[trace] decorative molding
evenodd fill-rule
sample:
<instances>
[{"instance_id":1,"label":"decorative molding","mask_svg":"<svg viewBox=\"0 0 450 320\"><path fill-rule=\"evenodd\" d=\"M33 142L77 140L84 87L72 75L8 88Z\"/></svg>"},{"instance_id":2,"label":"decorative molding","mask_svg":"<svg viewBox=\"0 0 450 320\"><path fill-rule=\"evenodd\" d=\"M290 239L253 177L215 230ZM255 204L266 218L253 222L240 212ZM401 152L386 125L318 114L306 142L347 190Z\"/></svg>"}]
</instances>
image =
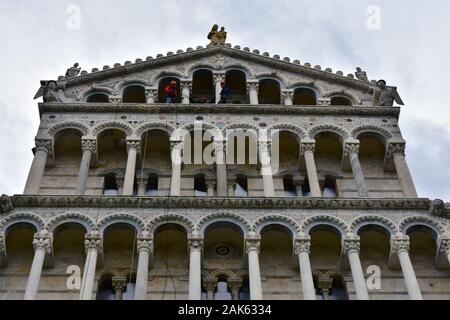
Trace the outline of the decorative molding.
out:
<instances>
[{"instance_id":1,"label":"decorative molding","mask_svg":"<svg viewBox=\"0 0 450 320\"><path fill-rule=\"evenodd\" d=\"M391 139L393 136L393 134L384 128L373 125L362 125L361 126L357 126L357 127L352 129L350 134L354 139L358 139L358 136L363 133L368 132L372 132L377 133L381 135L387 140Z\"/></svg>"},{"instance_id":2,"label":"decorative molding","mask_svg":"<svg viewBox=\"0 0 450 320\"><path fill-rule=\"evenodd\" d=\"M395 117L398 119L400 112L400 108L396 107L386 107L342 106L295 106L273 105L260 105L208 104L188 104L190 105L177 104L176 107L167 106L167 104L141 104L121 103L117 104L109 103L39 103L40 114L57 112L64 113L133 113L156 114L173 114L177 113L192 114L221 114L225 113L234 114L267 114L290 115L313 115L317 116L328 115L337 116L341 115L350 116L374 116Z\"/></svg>"},{"instance_id":3,"label":"decorative molding","mask_svg":"<svg viewBox=\"0 0 450 320\"><path fill-rule=\"evenodd\" d=\"M326 131L330 131L335 133L338 134L341 138L345 140L349 137L349 133L342 127L336 125L328 124L322 124L314 126L308 130L308 134L311 139L315 139L315 136L320 133Z\"/></svg>"},{"instance_id":4,"label":"decorative molding","mask_svg":"<svg viewBox=\"0 0 450 320\"><path fill-rule=\"evenodd\" d=\"M99 208L107 207L114 208L221 208L280 209L298 208L299 209L324 209L328 210L337 209L349 209L390 210L429 210L431 201L425 198L409 199L372 199L342 198L310 198L306 197L300 198L291 197L283 198L261 198L253 197L249 198L217 197L164 197L148 196L144 197L134 196L91 196L87 195L83 196L69 195L52 196L40 195L16 195L12 197L12 201L15 208L52 207L73 207L78 208L82 207ZM211 215L211 217L221 217L220 213ZM243 217L239 218L246 221ZM250 229L248 222L246 223Z\"/></svg>"},{"instance_id":5,"label":"decorative molding","mask_svg":"<svg viewBox=\"0 0 450 320\"><path fill-rule=\"evenodd\" d=\"M56 124L50 128L48 130L48 134L53 137L59 132L66 129L75 129L79 131L83 137L89 133L89 127L88 125L78 122L72 121L69 122L61 122Z\"/></svg>"},{"instance_id":6,"label":"decorative molding","mask_svg":"<svg viewBox=\"0 0 450 320\"><path fill-rule=\"evenodd\" d=\"M360 252L360 237L358 236L348 236L343 239L343 254L346 255L350 252L355 251L358 253Z\"/></svg>"},{"instance_id":7,"label":"decorative molding","mask_svg":"<svg viewBox=\"0 0 450 320\"><path fill-rule=\"evenodd\" d=\"M367 222L374 223L372 222L377 222L383 227L387 229L391 234L392 235L396 234L399 230L395 223L390 220L387 218L381 216L373 215L365 215L358 217L351 222L350 225L350 232L354 234L357 234L357 228L361 225Z\"/></svg>"}]
</instances>

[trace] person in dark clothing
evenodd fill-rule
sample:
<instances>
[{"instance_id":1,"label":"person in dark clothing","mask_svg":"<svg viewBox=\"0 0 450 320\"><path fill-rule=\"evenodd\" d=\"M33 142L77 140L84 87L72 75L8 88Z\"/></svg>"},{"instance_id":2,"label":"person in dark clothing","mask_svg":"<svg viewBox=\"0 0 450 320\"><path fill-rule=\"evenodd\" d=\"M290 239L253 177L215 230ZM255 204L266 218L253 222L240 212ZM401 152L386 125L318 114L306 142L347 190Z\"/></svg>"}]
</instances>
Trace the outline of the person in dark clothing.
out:
<instances>
[{"instance_id":1,"label":"person in dark clothing","mask_svg":"<svg viewBox=\"0 0 450 320\"><path fill-rule=\"evenodd\" d=\"M222 81L221 83L221 87L222 89L220 93L220 99L219 103L223 104L227 103L230 98L231 100L230 91L230 90L228 86L227 86L225 81Z\"/></svg>"}]
</instances>

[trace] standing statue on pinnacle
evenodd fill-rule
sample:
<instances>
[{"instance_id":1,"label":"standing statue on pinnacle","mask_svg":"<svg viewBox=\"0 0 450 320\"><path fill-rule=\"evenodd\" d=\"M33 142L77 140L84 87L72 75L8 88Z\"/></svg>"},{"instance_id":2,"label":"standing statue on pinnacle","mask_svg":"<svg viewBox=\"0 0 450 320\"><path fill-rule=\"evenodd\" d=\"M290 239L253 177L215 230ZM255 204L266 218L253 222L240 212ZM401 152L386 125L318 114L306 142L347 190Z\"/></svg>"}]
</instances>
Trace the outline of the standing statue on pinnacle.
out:
<instances>
[{"instance_id":1,"label":"standing statue on pinnacle","mask_svg":"<svg viewBox=\"0 0 450 320\"><path fill-rule=\"evenodd\" d=\"M216 23L212 28L211 32L208 35L208 39L210 40L210 44L213 45L224 45L226 44L227 32L226 32L224 27L221 27L220 31L219 32L219 27Z\"/></svg>"}]
</instances>

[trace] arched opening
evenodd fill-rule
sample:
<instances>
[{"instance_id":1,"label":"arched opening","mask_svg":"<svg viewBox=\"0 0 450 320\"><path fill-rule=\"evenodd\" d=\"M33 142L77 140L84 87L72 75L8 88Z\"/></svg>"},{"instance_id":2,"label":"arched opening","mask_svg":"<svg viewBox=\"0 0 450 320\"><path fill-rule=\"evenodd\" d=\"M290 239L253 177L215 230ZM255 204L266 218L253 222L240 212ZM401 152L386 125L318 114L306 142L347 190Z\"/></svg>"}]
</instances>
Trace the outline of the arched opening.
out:
<instances>
[{"instance_id":1,"label":"arched opening","mask_svg":"<svg viewBox=\"0 0 450 320\"><path fill-rule=\"evenodd\" d=\"M272 168L282 172L287 171L294 172L298 171L299 167L299 158L300 148L299 137L295 134L291 132L287 131L280 131L272 136ZM275 151L278 149L278 152Z\"/></svg>"},{"instance_id":2,"label":"arched opening","mask_svg":"<svg viewBox=\"0 0 450 320\"><path fill-rule=\"evenodd\" d=\"M75 273L67 274L69 272L74 272L73 266L78 266L82 268L85 262L85 235L87 231L85 227L77 223L66 223L57 227L54 231L53 243L54 261L55 264L53 270L59 276L54 278L54 293L46 293L52 296L52 298L61 299L60 293L57 291L65 291L68 289L76 288L76 276L82 276L82 274ZM79 293L75 291L65 293L67 299L75 300L79 299ZM56 279L60 279L65 281L56 283ZM71 281L72 288L68 287L70 279ZM47 282L46 280L42 280L43 284ZM84 272L80 268L80 273ZM77 280L81 282L81 279Z\"/></svg>"},{"instance_id":3,"label":"arched opening","mask_svg":"<svg viewBox=\"0 0 450 320\"><path fill-rule=\"evenodd\" d=\"M340 275L334 275L330 278L332 278L331 288L329 296L329 300L348 300L348 296L346 291L345 282L342 276Z\"/></svg>"},{"instance_id":4,"label":"arched opening","mask_svg":"<svg viewBox=\"0 0 450 320\"><path fill-rule=\"evenodd\" d=\"M244 278L242 283L241 288L239 292L239 300L245 301L249 301L250 299L250 287L249 280L248 278Z\"/></svg>"},{"instance_id":5,"label":"arched opening","mask_svg":"<svg viewBox=\"0 0 450 320\"><path fill-rule=\"evenodd\" d=\"M375 197L392 197L395 190L394 188L390 190L386 188L399 180L398 179L395 172L385 170L385 155L386 153L385 138L376 133L367 132L359 135L358 138L360 142L359 154L358 155L360 163L366 182L368 189L382 189L380 188L376 188L376 185L372 186L381 176L383 180L383 190L387 190L385 192L379 191L371 191L371 195ZM399 197L403 196L399 183L397 189ZM387 182L392 179L392 184Z\"/></svg>"},{"instance_id":6,"label":"arched opening","mask_svg":"<svg viewBox=\"0 0 450 320\"><path fill-rule=\"evenodd\" d=\"M96 300L115 300L115 292L113 288L113 284L112 280L113 276L112 274L104 274L99 278L97 293Z\"/></svg>"},{"instance_id":7,"label":"arched opening","mask_svg":"<svg viewBox=\"0 0 450 320\"><path fill-rule=\"evenodd\" d=\"M89 95L86 100L87 102L94 103L108 103L109 101L109 97L107 94L103 93L96 93Z\"/></svg>"},{"instance_id":8,"label":"arched opening","mask_svg":"<svg viewBox=\"0 0 450 320\"><path fill-rule=\"evenodd\" d=\"M278 81L271 79L263 79L259 81L259 87L258 100L259 104L280 104L281 102L281 97L280 84Z\"/></svg>"},{"instance_id":9,"label":"arched opening","mask_svg":"<svg viewBox=\"0 0 450 320\"><path fill-rule=\"evenodd\" d=\"M207 194L207 190L206 179L204 174L196 174L194 178L194 196L206 196Z\"/></svg>"},{"instance_id":10,"label":"arched opening","mask_svg":"<svg viewBox=\"0 0 450 320\"><path fill-rule=\"evenodd\" d=\"M311 191L308 179L309 178L305 177L304 182L303 182L301 190L302 190L302 195L305 197L310 197L311 195Z\"/></svg>"},{"instance_id":11,"label":"arched opening","mask_svg":"<svg viewBox=\"0 0 450 320\"><path fill-rule=\"evenodd\" d=\"M334 270L339 269L339 265L341 253L341 233L335 228L326 224L318 225L312 228L309 233L311 237L311 264L313 269L326 270Z\"/></svg>"},{"instance_id":12,"label":"arched opening","mask_svg":"<svg viewBox=\"0 0 450 320\"><path fill-rule=\"evenodd\" d=\"M290 174L283 176L283 186L284 196L287 197L296 197L297 195L297 187L294 183L294 180L292 175Z\"/></svg>"},{"instance_id":13,"label":"arched opening","mask_svg":"<svg viewBox=\"0 0 450 320\"><path fill-rule=\"evenodd\" d=\"M192 101L195 103L211 103L215 102L215 92L213 82L213 74L211 70L205 69L197 70L193 73L192 96Z\"/></svg>"},{"instance_id":14,"label":"arched opening","mask_svg":"<svg viewBox=\"0 0 450 320\"><path fill-rule=\"evenodd\" d=\"M172 162L171 159L170 138L168 132L161 130L151 130L144 133L141 138L142 143L141 152L141 161L138 162L137 176L139 180L143 180L147 179L145 195L164 196L169 194L171 171Z\"/></svg>"},{"instance_id":15,"label":"arched opening","mask_svg":"<svg viewBox=\"0 0 450 320\"><path fill-rule=\"evenodd\" d=\"M146 98L145 89L143 86L139 85L133 85L126 87L123 91L122 103L146 103Z\"/></svg>"},{"instance_id":16,"label":"arched opening","mask_svg":"<svg viewBox=\"0 0 450 320\"><path fill-rule=\"evenodd\" d=\"M331 105L340 106L351 106L352 104L352 103L348 98L341 96L334 96L336 97L331 97Z\"/></svg>"},{"instance_id":17,"label":"arched opening","mask_svg":"<svg viewBox=\"0 0 450 320\"><path fill-rule=\"evenodd\" d=\"M340 196L339 183L338 176L342 177L343 174L342 169L342 154L343 156L342 138L337 134L333 132L322 132L315 136L316 141L315 156L316 165L318 172L326 172L326 174L322 175L321 184L322 190L326 191L328 195L333 197ZM332 172L334 174L328 174L328 172Z\"/></svg>"},{"instance_id":18,"label":"arched opening","mask_svg":"<svg viewBox=\"0 0 450 320\"><path fill-rule=\"evenodd\" d=\"M118 195L119 192L118 187L116 176L116 173L109 173L105 175L104 180L103 194L106 195L112 196L114 195Z\"/></svg>"},{"instance_id":19,"label":"arched opening","mask_svg":"<svg viewBox=\"0 0 450 320\"><path fill-rule=\"evenodd\" d=\"M326 174L324 177L322 192L323 197L327 197L332 198L338 197L338 194L336 182L336 178L335 176L330 174Z\"/></svg>"},{"instance_id":20,"label":"arched opening","mask_svg":"<svg viewBox=\"0 0 450 320\"><path fill-rule=\"evenodd\" d=\"M315 90L314 90L310 88L303 87L295 89L294 94L293 104L296 105L317 105L317 96Z\"/></svg>"},{"instance_id":21,"label":"arched opening","mask_svg":"<svg viewBox=\"0 0 450 320\"><path fill-rule=\"evenodd\" d=\"M122 131L117 129L109 129L100 133L98 137L98 159L99 163L98 168L104 171L114 170L118 169L123 171L126 167L127 157L126 134Z\"/></svg>"},{"instance_id":22,"label":"arched opening","mask_svg":"<svg viewBox=\"0 0 450 320\"><path fill-rule=\"evenodd\" d=\"M248 187L248 178L247 176L242 174L238 174L236 177L236 183L235 196L238 197L248 197L249 190Z\"/></svg>"},{"instance_id":23,"label":"arched opening","mask_svg":"<svg viewBox=\"0 0 450 320\"><path fill-rule=\"evenodd\" d=\"M189 273L189 261L187 235L186 229L177 224L164 224L156 229L154 236L154 260L153 265L149 273L150 279L149 287L151 291L149 299L156 300L168 300L187 299L187 295L181 293L185 287L185 282L180 279Z\"/></svg>"},{"instance_id":24,"label":"arched opening","mask_svg":"<svg viewBox=\"0 0 450 320\"><path fill-rule=\"evenodd\" d=\"M76 180L79 171L82 154L81 147L81 138L82 134L79 130L73 129L66 129L57 133L55 137L54 151L55 161L54 166L48 167L45 170L43 179L40 187L41 191L47 194L71 194L75 188ZM57 179L57 177L61 175L61 171L71 179Z\"/></svg>"},{"instance_id":25,"label":"arched opening","mask_svg":"<svg viewBox=\"0 0 450 320\"><path fill-rule=\"evenodd\" d=\"M150 196L158 196L159 194L159 178L158 174L154 173L152 173L148 175L148 178L146 188L145 195Z\"/></svg>"},{"instance_id":26,"label":"arched opening","mask_svg":"<svg viewBox=\"0 0 450 320\"><path fill-rule=\"evenodd\" d=\"M232 300L231 290L230 289L228 285L228 281L227 277L221 277L218 279L216 291L214 295L214 299L217 300L228 301Z\"/></svg>"},{"instance_id":27,"label":"arched opening","mask_svg":"<svg viewBox=\"0 0 450 320\"><path fill-rule=\"evenodd\" d=\"M383 275L383 278L395 277L396 275L401 275L401 271L396 271L388 269L388 260L390 252L390 241L391 235L389 231L383 227L375 224L370 224L362 227L357 231L360 238L360 260L364 271L370 266L378 266Z\"/></svg>"},{"instance_id":28,"label":"arched opening","mask_svg":"<svg viewBox=\"0 0 450 320\"><path fill-rule=\"evenodd\" d=\"M173 77L165 77L160 80L158 86L158 99L159 103L164 103L165 101L165 95L166 97L165 89L169 86L170 86L171 82L174 81L176 82L176 95L177 96L172 99L172 103L180 103L181 99L180 79Z\"/></svg>"},{"instance_id":29,"label":"arched opening","mask_svg":"<svg viewBox=\"0 0 450 320\"><path fill-rule=\"evenodd\" d=\"M293 269L293 240L291 230L284 226L279 224L272 224L265 227L261 230L261 242L260 261L261 275L266 278L271 285L264 288L264 298L270 300L283 298L277 292L284 292L284 295L290 295L297 296L301 294L301 286L293 288L291 285L292 277L298 276L298 271Z\"/></svg>"},{"instance_id":30,"label":"arched opening","mask_svg":"<svg viewBox=\"0 0 450 320\"><path fill-rule=\"evenodd\" d=\"M34 255L34 251L32 243L37 229L31 224L27 223L16 223L8 228L6 231L5 245L6 243L6 258L7 256L6 266L0 268L0 278L2 283L7 284L13 276L22 278L24 274L27 275L30 271ZM14 284L14 290L6 290L0 293L0 297L4 299L8 299L23 300L23 292L25 292L26 286L26 280L18 282Z\"/></svg>"},{"instance_id":31,"label":"arched opening","mask_svg":"<svg viewBox=\"0 0 450 320\"><path fill-rule=\"evenodd\" d=\"M231 70L226 72L226 84L230 90L231 99L231 103L236 104L248 104L249 100L247 94L246 81L247 83L245 71L237 70Z\"/></svg>"}]
</instances>

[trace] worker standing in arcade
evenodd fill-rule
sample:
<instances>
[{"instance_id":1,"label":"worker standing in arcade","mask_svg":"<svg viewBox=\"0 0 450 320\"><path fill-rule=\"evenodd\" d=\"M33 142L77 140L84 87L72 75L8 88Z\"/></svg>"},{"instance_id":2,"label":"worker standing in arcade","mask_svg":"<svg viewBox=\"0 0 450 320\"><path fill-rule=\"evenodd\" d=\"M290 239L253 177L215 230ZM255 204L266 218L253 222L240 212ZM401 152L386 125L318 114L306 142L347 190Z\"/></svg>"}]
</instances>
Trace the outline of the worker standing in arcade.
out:
<instances>
[{"instance_id":1,"label":"worker standing in arcade","mask_svg":"<svg viewBox=\"0 0 450 320\"><path fill-rule=\"evenodd\" d=\"M165 88L164 93L165 94L164 98L164 102L168 104L173 103L174 103L177 98L177 82L173 80L174 81L171 81L169 85Z\"/></svg>"}]
</instances>

